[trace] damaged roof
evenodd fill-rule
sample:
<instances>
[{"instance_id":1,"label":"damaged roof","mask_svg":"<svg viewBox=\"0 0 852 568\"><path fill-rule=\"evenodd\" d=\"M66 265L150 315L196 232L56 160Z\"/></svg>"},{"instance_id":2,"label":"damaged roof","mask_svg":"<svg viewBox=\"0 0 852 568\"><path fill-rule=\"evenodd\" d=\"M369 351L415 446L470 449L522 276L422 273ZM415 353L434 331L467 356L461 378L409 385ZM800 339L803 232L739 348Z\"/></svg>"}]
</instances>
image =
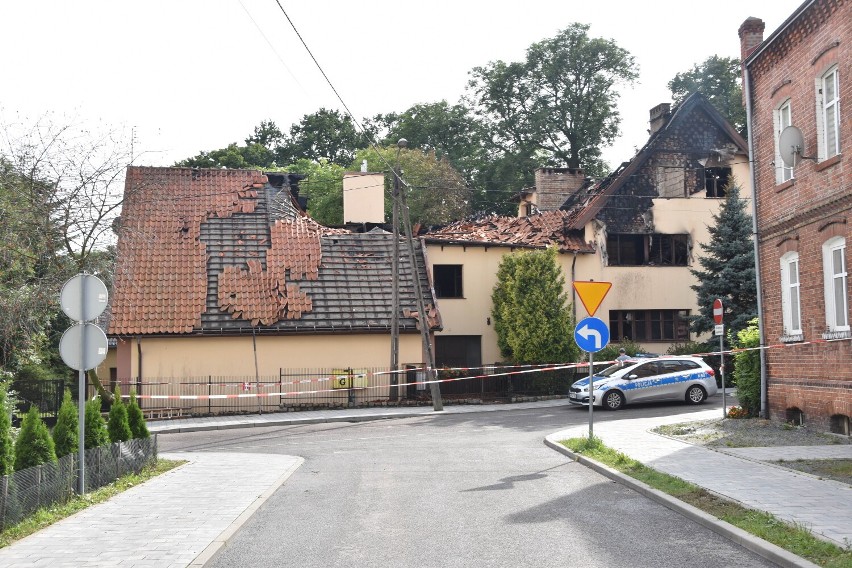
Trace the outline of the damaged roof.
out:
<instances>
[{"instance_id":1,"label":"damaged roof","mask_svg":"<svg viewBox=\"0 0 852 568\"><path fill-rule=\"evenodd\" d=\"M556 246L559 252L594 253L594 246L584 241L584 231L572 229L567 223L568 215L565 211L550 211L525 217L512 217L492 215L481 218L455 222L441 228L430 230L424 237L428 243L438 243L468 245L504 246L530 248L545 248L549 246Z\"/></svg>"},{"instance_id":2,"label":"damaged roof","mask_svg":"<svg viewBox=\"0 0 852 568\"><path fill-rule=\"evenodd\" d=\"M115 335L224 333L315 333L342 331L365 332L390 330L393 237L380 229L364 234L323 227L303 214L290 191L295 177L250 170L128 167L121 223L109 334ZM416 245L416 277L405 254L400 259L400 331L417 330L415 280L419 284L428 305L430 328L440 328L440 319L431 290L421 244Z\"/></svg>"},{"instance_id":3,"label":"damaged roof","mask_svg":"<svg viewBox=\"0 0 852 568\"><path fill-rule=\"evenodd\" d=\"M595 184L587 184L568 197L560 208L568 213L568 225L574 229L583 228L588 221L596 218L613 195L628 192L641 200L631 200L631 208L639 212L652 206L651 199L659 196L653 183L635 184L633 179L656 154L677 154L686 162L698 163L698 159L705 158L715 151L721 140L729 144L739 152L748 154L747 143L742 137L715 108L702 93L697 92L690 95L674 108L664 125L652 134L645 146L628 162L623 163L607 177Z\"/></svg>"}]
</instances>

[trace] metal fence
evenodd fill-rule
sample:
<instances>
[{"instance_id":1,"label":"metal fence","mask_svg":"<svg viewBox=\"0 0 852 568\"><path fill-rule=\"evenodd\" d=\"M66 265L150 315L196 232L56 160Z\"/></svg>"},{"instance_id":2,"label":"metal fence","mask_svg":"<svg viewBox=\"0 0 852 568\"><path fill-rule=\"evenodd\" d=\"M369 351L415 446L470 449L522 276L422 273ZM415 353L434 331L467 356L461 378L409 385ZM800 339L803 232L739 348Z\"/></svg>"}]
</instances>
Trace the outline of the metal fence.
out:
<instances>
[{"instance_id":1,"label":"metal fence","mask_svg":"<svg viewBox=\"0 0 852 568\"><path fill-rule=\"evenodd\" d=\"M282 368L277 376L244 377L234 376L215 376L147 379L133 382L120 381L125 395L132 386L136 391L146 418L175 418L185 416L255 413L376 406L429 404L431 400L430 390L422 364L409 364L396 374L388 372L388 368ZM460 369L439 369L437 373L442 397L449 402L471 400L511 400L525 397L566 396L572 383L589 371L581 369L544 370L532 367L490 365L481 367Z\"/></svg>"},{"instance_id":2,"label":"metal fence","mask_svg":"<svg viewBox=\"0 0 852 568\"><path fill-rule=\"evenodd\" d=\"M29 468L0 477L0 531L17 523L41 508L65 503L74 495L78 480L78 454L65 455L57 461ZM156 459L157 453L156 435L148 438L113 444L85 451L85 462L86 492L106 485L131 472L139 473L145 465Z\"/></svg>"}]
</instances>

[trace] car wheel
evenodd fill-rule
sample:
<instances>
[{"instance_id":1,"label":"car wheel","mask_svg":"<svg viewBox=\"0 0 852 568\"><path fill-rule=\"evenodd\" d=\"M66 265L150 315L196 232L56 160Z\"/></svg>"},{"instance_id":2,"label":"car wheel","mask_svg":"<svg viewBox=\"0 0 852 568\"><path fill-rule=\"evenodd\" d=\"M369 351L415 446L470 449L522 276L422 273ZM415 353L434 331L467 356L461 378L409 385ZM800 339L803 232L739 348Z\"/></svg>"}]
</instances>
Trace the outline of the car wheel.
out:
<instances>
[{"instance_id":1,"label":"car wheel","mask_svg":"<svg viewBox=\"0 0 852 568\"><path fill-rule=\"evenodd\" d=\"M687 390L686 395L686 400L688 403L696 405L701 404L706 400L707 396L706 392L703 387L697 385L693 385Z\"/></svg>"},{"instance_id":2,"label":"car wheel","mask_svg":"<svg viewBox=\"0 0 852 568\"><path fill-rule=\"evenodd\" d=\"M603 398L603 406L610 410L617 410L621 409L624 405L624 395L619 391L615 390L611 390L606 393Z\"/></svg>"}]
</instances>

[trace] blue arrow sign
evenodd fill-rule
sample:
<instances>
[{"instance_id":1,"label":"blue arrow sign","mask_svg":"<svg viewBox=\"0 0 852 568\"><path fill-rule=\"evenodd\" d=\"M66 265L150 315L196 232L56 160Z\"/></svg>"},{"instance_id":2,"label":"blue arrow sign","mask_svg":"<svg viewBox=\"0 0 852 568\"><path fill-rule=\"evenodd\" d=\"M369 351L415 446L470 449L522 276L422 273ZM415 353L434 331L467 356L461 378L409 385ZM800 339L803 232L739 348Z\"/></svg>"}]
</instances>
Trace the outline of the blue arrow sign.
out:
<instances>
[{"instance_id":1,"label":"blue arrow sign","mask_svg":"<svg viewBox=\"0 0 852 568\"><path fill-rule=\"evenodd\" d=\"M593 317L589 317L580 321L575 328L574 337L577 344L582 350L590 353L597 352L604 348L609 342L610 335L606 324L600 319Z\"/></svg>"}]
</instances>

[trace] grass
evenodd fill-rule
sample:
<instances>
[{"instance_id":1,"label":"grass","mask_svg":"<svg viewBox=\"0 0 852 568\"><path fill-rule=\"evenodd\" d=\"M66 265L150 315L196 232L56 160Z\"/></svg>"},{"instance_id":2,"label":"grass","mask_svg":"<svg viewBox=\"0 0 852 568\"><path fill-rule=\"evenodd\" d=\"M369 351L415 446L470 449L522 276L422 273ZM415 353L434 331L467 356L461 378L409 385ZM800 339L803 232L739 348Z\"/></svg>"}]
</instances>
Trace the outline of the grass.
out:
<instances>
[{"instance_id":1,"label":"grass","mask_svg":"<svg viewBox=\"0 0 852 568\"><path fill-rule=\"evenodd\" d=\"M852 485L852 459L842 458L838 459L811 459L781 460L774 463L787 468L800 471L823 478L830 479Z\"/></svg>"},{"instance_id":2,"label":"grass","mask_svg":"<svg viewBox=\"0 0 852 568\"><path fill-rule=\"evenodd\" d=\"M722 498L679 478L659 472L606 446L597 438L573 438L560 442L574 452L599 462L657 489L795 554L827 568L852 568L852 547L842 548L817 538L806 528L785 522L767 513L747 508Z\"/></svg>"},{"instance_id":3,"label":"grass","mask_svg":"<svg viewBox=\"0 0 852 568\"><path fill-rule=\"evenodd\" d=\"M185 463L181 461L158 459L156 463L147 466L138 474L129 474L122 477L110 484L93 491L82 496L76 496L66 503L40 509L26 519L15 525L9 527L0 533L0 548L5 547L48 526L91 506L108 500L118 494Z\"/></svg>"}]
</instances>

